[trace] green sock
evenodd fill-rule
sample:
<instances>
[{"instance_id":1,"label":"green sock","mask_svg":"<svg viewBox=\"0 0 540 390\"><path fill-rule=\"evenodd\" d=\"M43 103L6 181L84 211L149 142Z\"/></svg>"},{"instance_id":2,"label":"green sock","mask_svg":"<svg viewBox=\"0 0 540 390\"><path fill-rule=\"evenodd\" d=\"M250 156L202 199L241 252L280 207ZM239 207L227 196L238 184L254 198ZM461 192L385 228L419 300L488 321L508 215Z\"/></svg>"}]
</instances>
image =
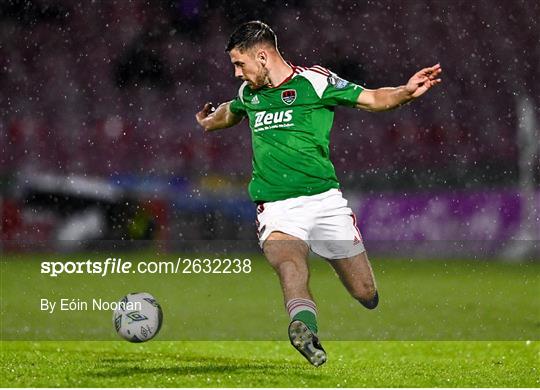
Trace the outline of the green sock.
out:
<instances>
[{"instance_id":1,"label":"green sock","mask_svg":"<svg viewBox=\"0 0 540 390\"><path fill-rule=\"evenodd\" d=\"M316 315L311 311L307 310L303 310L295 314L292 320L299 320L305 323L308 328L314 333L317 334L318 331Z\"/></svg>"}]
</instances>

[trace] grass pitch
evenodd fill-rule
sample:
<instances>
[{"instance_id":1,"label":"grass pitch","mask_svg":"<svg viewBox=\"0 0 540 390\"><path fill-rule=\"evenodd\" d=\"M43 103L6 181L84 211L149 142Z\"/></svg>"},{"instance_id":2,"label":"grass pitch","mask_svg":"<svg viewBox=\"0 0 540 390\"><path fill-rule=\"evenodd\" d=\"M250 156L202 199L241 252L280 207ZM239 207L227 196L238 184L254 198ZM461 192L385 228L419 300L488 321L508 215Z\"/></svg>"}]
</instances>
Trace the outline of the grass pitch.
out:
<instances>
[{"instance_id":1,"label":"grass pitch","mask_svg":"<svg viewBox=\"0 0 540 390\"><path fill-rule=\"evenodd\" d=\"M278 279L272 269L260 255L252 255L252 272L248 274L121 274L105 276L82 274L63 275L51 277L40 272L40 260L51 259L50 255L26 255L0 262L2 273L0 309L2 313L0 331L2 340L63 340L116 341L111 311L56 311L52 314L39 309L42 298L58 301L63 298L91 301L93 297L116 302L128 292L145 291L155 296L163 308L164 323L159 336L160 341L214 341L285 341L288 323ZM367 310L349 296L330 266L321 260L312 260L310 285L318 307L321 340L347 341L378 340L398 341L433 340L518 341L540 340L540 263L510 264L485 261L419 261L374 259L373 264L381 299L377 310ZM128 253L121 257L132 261L154 259L152 254ZM51 257L84 260L89 256L71 254ZM91 259L103 260L108 255L98 254ZM175 259L175 255L165 255L164 259Z\"/></svg>"},{"instance_id":2,"label":"grass pitch","mask_svg":"<svg viewBox=\"0 0 540 390\"><path fill-rule=\"evenodd\" d=\"M508 264L491 262L375 260L373 264L381 293L381 302L377 310L367 311L349 297L328 265L321 262L312 262L311 285L319 306L321 337L329 359L323 367L314 368L285 340L288 321L284 312L277 278L262 258L254 258L253 271L250 275L123 275L116 278L70 275L54 278L39 273L39 262L48 256L27 255L1 259L1 356L0 387L11 387L540 387L540 317L540 264ZM115 300L129 291L153 292L163 306L165 318L162 330L155 340L138 345L116 340L109 312L71 312L51 314L39 312L39 297L89 297L98 293Z\"/></svg>"},{"instance_id":3,"label":"grass pitch","mask_svg":"<svg viewBox=\"0 0 540 390\"><path fill-rule=\"evenodd\" d=\"M330 361L318 368L312 367L286 342L166 342L152 341L145 344L131 344L124 342L2 342L2 367L0 386L27 387L540 387L539 373L540 342L325 342Z\"/></svg>"}]
</instances>

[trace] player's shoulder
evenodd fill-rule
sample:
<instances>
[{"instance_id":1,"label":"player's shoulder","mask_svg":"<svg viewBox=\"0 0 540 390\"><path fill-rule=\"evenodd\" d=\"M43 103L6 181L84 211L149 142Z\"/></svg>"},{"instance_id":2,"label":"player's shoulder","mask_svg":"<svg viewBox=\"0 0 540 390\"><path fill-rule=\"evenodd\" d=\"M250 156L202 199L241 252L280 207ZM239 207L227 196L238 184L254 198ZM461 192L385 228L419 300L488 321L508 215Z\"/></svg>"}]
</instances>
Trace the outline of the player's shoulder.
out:
<instances>
[{"instance_id":1,"label":"player's shoulder","mask_svg":"<svg viewBox=\"0 0 540 390\"><path fill-rule=\"evenodd\" d=\"M244 92L247 86L249 89L247 81L244 81L240 86L238 90L238 98L242 101L240 102L244 103Z\"/></svg>"},{"instance_id":2,"label":"player's shoulder","mask_svg":"<svg viewBox=\"0 0 540 390\"><path fill-rule=\"evenodd\" d=\"M328 69L319 65L314 65L309 67L303 66L293 66L293 70L297 76L302 77L308 81L316 92L320 98L329 84L329 80L333 73Z\"/></svg>"}]
</instances>

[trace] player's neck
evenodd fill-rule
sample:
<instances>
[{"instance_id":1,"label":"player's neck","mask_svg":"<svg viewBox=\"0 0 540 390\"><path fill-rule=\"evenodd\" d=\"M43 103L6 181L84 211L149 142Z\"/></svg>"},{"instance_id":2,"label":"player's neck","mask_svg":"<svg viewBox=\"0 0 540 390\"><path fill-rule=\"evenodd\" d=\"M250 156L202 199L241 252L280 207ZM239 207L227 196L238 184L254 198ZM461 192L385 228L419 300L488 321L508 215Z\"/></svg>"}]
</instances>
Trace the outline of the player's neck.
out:
<instances>
[{"instance_id":1,"label":"player's neck","mask_svg":"<svg viewBox=\"0 0 540 390\"><path fill-rule=\"evenodd\" d=\"M292 67L285 62L281 57L270 70L269 68L268 78L269 82L267 86L271 88L277 87L290 78L293 72Z\"/></svg>"}]
</instances>

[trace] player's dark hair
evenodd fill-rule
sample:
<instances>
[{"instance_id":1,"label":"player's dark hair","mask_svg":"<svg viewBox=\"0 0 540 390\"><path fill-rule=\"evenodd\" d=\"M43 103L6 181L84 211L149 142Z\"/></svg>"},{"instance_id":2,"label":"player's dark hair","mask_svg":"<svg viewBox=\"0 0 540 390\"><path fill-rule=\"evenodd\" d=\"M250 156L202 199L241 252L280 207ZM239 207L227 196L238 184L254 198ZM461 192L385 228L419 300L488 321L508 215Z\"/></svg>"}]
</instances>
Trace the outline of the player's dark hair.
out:
<instances>
[{"instance_id":1,"label":"player's dark hair","mask_svg":"<svg viewBox=\"0 0 540 390\"><path fill-rule=\"evenodd\" d=\"M258 44L266 43L277 49L277 37L271 28L266 24L260 21L250 21L239 26L230 37L229 41L226 48L226 52L230 52L231 50L236 49L242 52Z\"/></svg>"}]
</instances>

